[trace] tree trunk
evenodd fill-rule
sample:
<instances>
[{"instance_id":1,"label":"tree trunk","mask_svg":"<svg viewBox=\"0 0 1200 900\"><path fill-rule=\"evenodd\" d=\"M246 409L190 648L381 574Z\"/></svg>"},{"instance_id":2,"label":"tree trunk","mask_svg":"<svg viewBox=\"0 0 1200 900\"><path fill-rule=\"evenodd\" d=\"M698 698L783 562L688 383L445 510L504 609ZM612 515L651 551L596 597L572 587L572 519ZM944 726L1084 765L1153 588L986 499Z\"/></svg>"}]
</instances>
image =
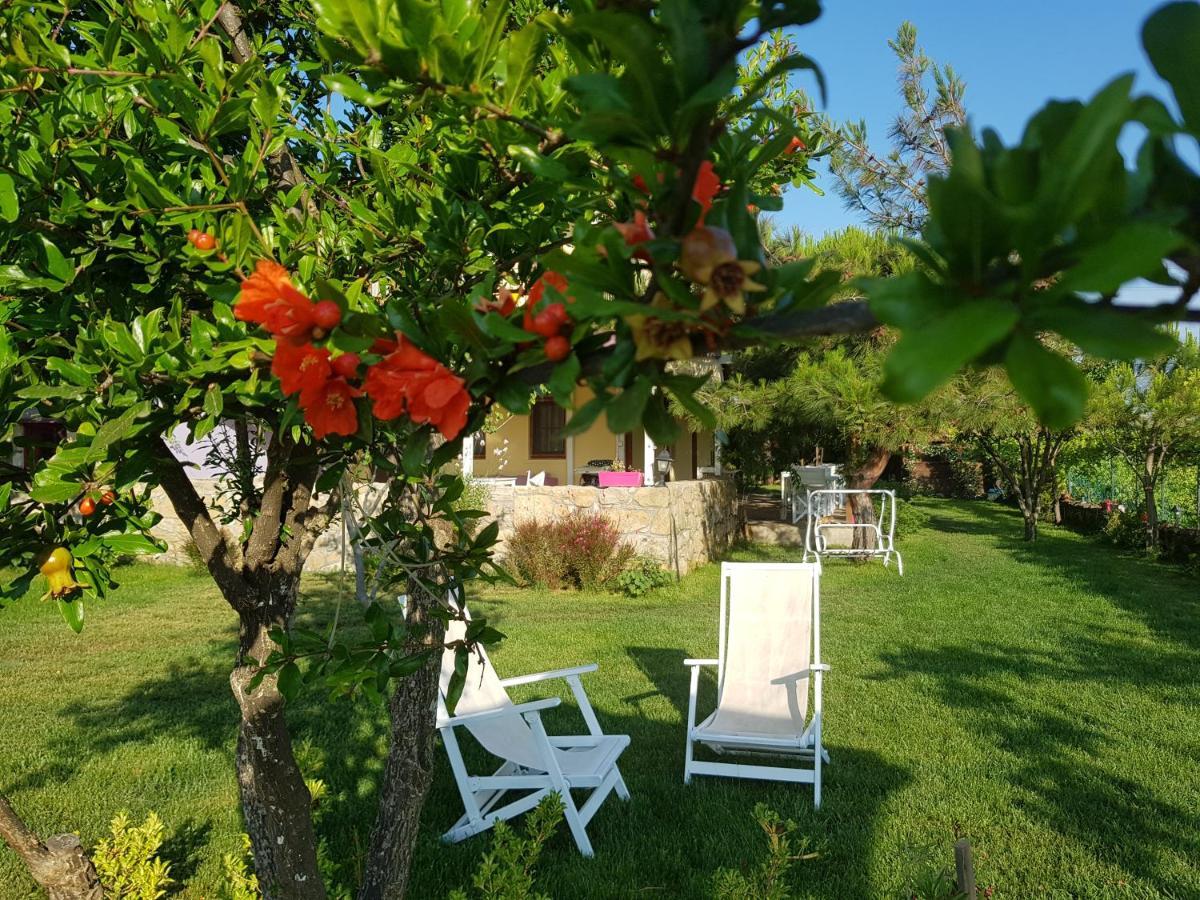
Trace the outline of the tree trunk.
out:
<instances>
[{"instance_id":1,"label":"tree trunk","mask_svg":"<svg viewBox=\"0 0 1200 900\"><path fill-rule=\"evenodd\" d=\"M103 890L92 862L84 852L79 837L73 834L64 834L51 837L43 842L25 825L4 796L0 796L0 837L22 858L35 882L46 892L50 900L103 900Z\"/></svg>"},{"instance_id":2,"label":"tree trunk","mask_svg":"<svg viewBox=\"0 0 1200 900\"><path fill-rule=\"evenodd\" d=\"M1024 539L1031 542L1035 542L1038 536L1038 530L1041 502L1041 480L1031 466L1027 471L1023 471L1021 475L1022 484L1020 493L1019 502L1024 521Z\"/></svg>"},{"instance_id":3,"label":"tree trunk","mask_svg":"<svg viewBox=\"0 0 1200 900\"><path fill-rule=\"evenodd\" d=\"M1153 479L1147 478L1143 480L1144 498L1146 510L1146 544L1147 550L1154 550L1158 545L1158 521L1156 501L1156 485Z\"/></svg>"},{"instance_id":4,"label":"tree trunk","mask_svg":"<svg viewBox=\"0 0 1200 900\"><path fill-rule=\"evenodd\" d=\"M295 609L299 577L280 578L264 588L264 595L254 598L256 602L240 612L239 662L231 674L230 683L241 712L236 761L241 801L260 888L265 900L324 900L326 893L317 864L316 841L311 812L311 797L292 751L290 734L284 716L284 700L277 688L275 676L268 676L253 691L248 687L258 664L265 660L275 646L268 633L271 628L286 624Z\"/></svg>"},{"instance_id":5,"label":"tree trunk","mask_svg":"<svg viewBox=\"0 0 1200 900\"><path fill-rule=\"evenodd\" d=\"M852 489L872 489L885 469L891 457L890 450L880 447L870 447L861 453L862 462L850 476L847 486ZM849 509L854 522L871 525L877 522L875 511L870 496L862 494L850 494ZM856 527L853 531L852 548L865 551L875 550L876 545L874 529ZM860 457L860 452L853 452L854 457Z\"/></svg>"},{"instance_id":6,"label":"tree trunk","mask_svg":"<svg viewBox=\"0 0 1200 900\"><path fill-rule=\"evenodd\" d=\"M441 620L428 615L429 608L436 600L409 582L410 609L408 619L410 631L418 634L424 628L429 629L422 643L435 649L430 660L422 669L408 677L397 680L389 704L391 734L388 760L381 787L377 816L373 829L359 900L401 900L406 894L421 813L432 778L434 759L435 711L441 660L440 648L444 639L444 626Z\"/></svg>"}]
</instances>

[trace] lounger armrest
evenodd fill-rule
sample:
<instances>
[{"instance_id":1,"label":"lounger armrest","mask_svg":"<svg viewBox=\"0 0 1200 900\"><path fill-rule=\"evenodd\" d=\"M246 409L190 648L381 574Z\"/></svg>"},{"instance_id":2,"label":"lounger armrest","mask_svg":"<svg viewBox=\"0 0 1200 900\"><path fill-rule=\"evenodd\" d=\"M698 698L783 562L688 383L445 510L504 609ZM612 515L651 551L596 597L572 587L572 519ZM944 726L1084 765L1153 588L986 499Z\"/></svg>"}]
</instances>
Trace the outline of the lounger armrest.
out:
<instances>
[{"instance_id":1,"label":"lounger armrest","mask_svg":"<svg viewBox=\"0 0 1200 900\"><path fill-rule=\"evenodd\" d=\"M809 667L808 672L831 672L831 667L827 664L817 664Z\"/></svg>"},{"instance_id":2,"label":"lounger armrest","mask_svg":"<svg viewBox=\"0 0 1200 900\"><path fill-rule=\"evenodd\" d=\"M594 672L598 669L598 664L593 663L586 665L563 669L512 677L500 680L500 684L505 687L509 687L533 683L556 678L566 678Z\"/></svg>"},{"instance_id":3,"label":"lounger armrest","mask_svg":"<svg viewBox=\"0 0 1200 900\"><path fill-rule=\"evenodd\" d=\"M511 706L460 715L452 716L437 723L438 728L466 725L475 722L508 716L539 712L560 705L562 699L555 697L540 700L532 701Z\"/></svg>"},{"instance_id":4,"label":"lounger armrest","mask_svg":"<svg viewBox=\"0 0 1200 900\"><path fill-rule=\"evenodd\" d=\"M695 658L688 658L683 661L683 665L686 667L711 666L719 665L719 659Z\"/></svg>"}]
</instances>

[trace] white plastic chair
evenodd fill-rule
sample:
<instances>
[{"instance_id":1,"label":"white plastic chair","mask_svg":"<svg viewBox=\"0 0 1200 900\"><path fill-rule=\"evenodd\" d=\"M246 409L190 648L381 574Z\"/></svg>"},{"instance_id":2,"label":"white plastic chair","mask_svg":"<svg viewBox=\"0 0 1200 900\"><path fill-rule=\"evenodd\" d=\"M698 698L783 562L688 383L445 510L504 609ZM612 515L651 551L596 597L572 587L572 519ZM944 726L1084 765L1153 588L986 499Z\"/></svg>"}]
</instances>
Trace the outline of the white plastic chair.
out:
<instances>
[{"instance_id":1,"label":"white plastic chair","mask_svg":"<svg viewBox=\"0 0 1200 900\"><path fill-rule=\"evenodd\" d=\"M443 837L446 842L458 842L490 828L497 820L506 820L532 809L552 790L560 794L564 806L566 821L583 857L593 857L593 850L585 829L611 791L625 801L630 796L617 766L618 758L631 741L627 735L604 735L584 690L580 675L598 670L595 664L500 680L482 647L471 658L465 685L453 715L448 712L444 699L455 663L455 652L448 649L443 653L437 712L437 722L466 812ZM513 705L505 688L561 677L568 682L590 734L582 736L550 737L539 716L542 711L560 705L559 697ZM462 726L491 754L504 761L490 777L469 775L455 733ZM464 639L467 624L455 620L447 628L446 643ZM571 789L591 790L585 802L579 807L571 796ZM513 791L522 794L501 806L500 801Z\"/></svg>"},{"instance_id":2,"label":"white plastic chair","mask_svg":"<svg viewBox=\"0 0 1200 900\"><path fill-rule=\"evenodd\" d=\"M727 563L722 564L717 659L687 659L683 663L691 669L684 779L686 785L696 774L806 783L813 784L815 807L821 803L821 766L829 761L822 745L822 676L830 667L821 663L819 629L819 563ZM700 743L721 755L754 754L778 755L801 763L796 767L701 761L694 759L694 744ZM697 724L696 712L699 675L701 666L717 666L717 709Z\"/></svg>"}]
</instances>

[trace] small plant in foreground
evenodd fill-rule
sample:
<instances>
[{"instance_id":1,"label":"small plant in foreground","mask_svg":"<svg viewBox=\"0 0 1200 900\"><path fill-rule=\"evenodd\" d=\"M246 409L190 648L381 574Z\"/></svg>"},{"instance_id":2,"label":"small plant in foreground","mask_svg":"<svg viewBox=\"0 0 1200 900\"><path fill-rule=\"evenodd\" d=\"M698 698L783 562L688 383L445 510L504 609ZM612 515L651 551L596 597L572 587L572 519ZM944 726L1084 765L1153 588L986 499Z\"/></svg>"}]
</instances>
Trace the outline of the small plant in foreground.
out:
<instances>
[{"instance_id":1,"label":"small plant in foreground","mask_svg":"<svg viewBox=\"0 0 1200 900\"><path fill-rule=\"evenodd\" d=\"M627 567L613 581L614 588L625 595L634 598L640 597L658 588L667 586L675 581L675 577L656 560L648 557L638 556L633 558Z\"/></svg>"},{"instance_id":2,"label":"small plant in foreground","mask_svg":"<svg viewBox=\"0 0 1200 900\"><path fill-rule=\"evenodd\" d=\"M226 853L222 861L225 880L225 885L221 895L224 900L262 900L257 878L252 869L250 835L242 833L243 849L241 854Z\"/></svg>"},{"instance_id":3,"label":"small plant in foreground","mask_svg":"<svg viewBox=\"0 0 1200 900\"><path fill-rule=\"evenodd\" d=\"M471 879L479 900L551 900L547 895L534 892L534 868L544 846L563 819L563 805L557 794L551 793L526 817L524 838L503 821L495 823L491 849L484 855L476 872ZM468 900L469 895L461 889L452 892L448 900Z\"/></svg>"},{"instance_id":4,"label":"small plant in foreground","mask_svg":"<svg viewBox=\"0 0 1200 900\"><path fill-rule=\"evenodd\" d=\"M157 814L151 811L141 826L131 826L127 812L123 811L115 816L110 825L110 837L99 840L93 855L93 862L107 896L124 900L159 900L173 882L169 875L170 865L156 856L163 842L164 826Z\"/></svg>"},{"instance_id":5,"label":"small plant in foreground","mask_svg":"<svg viewBox=\"0 0 1200 900\"><path fill-rule=\"evenodd\" d=\"M782 819L777 812L760 803L755 806L754 817L767 836L768 842L768 856L749 872L725 868L718 870L714 876L713 896L718 900L789 900L792 895L785 881L795 863L816 858L818 854L810 850L809 838L795 839L796 822Z\"/></svg>"}]
</instances>

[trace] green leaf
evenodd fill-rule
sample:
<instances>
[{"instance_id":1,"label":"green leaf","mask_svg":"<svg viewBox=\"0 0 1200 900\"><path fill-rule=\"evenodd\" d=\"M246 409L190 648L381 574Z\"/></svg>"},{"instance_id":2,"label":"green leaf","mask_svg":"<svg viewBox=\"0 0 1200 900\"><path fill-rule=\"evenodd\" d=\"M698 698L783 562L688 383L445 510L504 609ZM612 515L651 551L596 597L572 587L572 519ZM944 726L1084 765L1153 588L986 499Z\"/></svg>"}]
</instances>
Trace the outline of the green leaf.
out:
<instances>
[{"instance_id":1,"label":"green leaf","mask_svg":"<svg viewBox=\"0 0 1200 900\"><path fill-rule=\"evenodd\" d=\"M206 414L215 419L221 415L223 408L223 396L219 387L215 384L210 384L206 391L203 402L203 408Z\"/></svg>"},{"instance_id":2,"label":"green leaf","mask_svg":"<svg viewBox=\"0 0 1200 900\"><path fill-rule=\"evenodd\" d=\"M277 686L280 693L289 701L295 700L298 696L303 684L303 676L295 661L289 661L278 672Z\"/></svg>"},{"instance_id":3,"label":"green leaf","mask_svg":"<svg viewBox=\"0 0 1200 900\"><path fill-rule=\"evenodd\" d=\"M46 261L46 271L52 276L65 284L69 284L74 278L75 272L74 266L69 262L56 245L43 235L39 235Z\"/></svg>"},{"instance_id":4,"label":"green leaf","mask_svg":"<svg viewBox=\"0 0 1200 900\"><path fill-rule=\"evenodd\" d=\"M1197 63L1200 58L1200 5L1194 2L1174 2L1161 7L1145 21L1142 31L1142 44L1157 73L1170 84L1186 124L1192 132L1200 134L1200 67Z\"/></svg>"},{"instance_id":5,"label":"green leaf","mask_svg":"<svg viewBox=\"0 0 1200 900\"><path fill-rule=\"evenodd\" d=\"M1164 259L1185 242L1183 236L1167 226L1148 222L1132 222L1121 227L1106 239L1086 252L1077 264L1067 269L1059 283L1059 287L1071 291L1110 293L1117 291L1123 284L1138 277L1151 276L1161 272Z\"/></svg>"},{"instance_id":6,"label":"green leaf","mask_svg":"<svg viewBox=\"0 0 1200 900\"><path fill-rule=\"evenodd\" d=\"M1054 330L1088 353L1106 359L1132 359L1152 357L1167 352L1179 343L1174 335L1151 322L1105 306L1078 301L1072 303L1051 305L1029 317L1029 324L1037 329Z\"/></svg>"},{"instance_id":7,"label":"green leaf","mask_svg":"<svg viewBox=\"0 0 1200 900\"><path fill-rule=\"evenodd\" d=\"M81 633L84 625L84 606L81 599L77 598L70 600L57 600L56 604L64 620L73 631L77 634Z\"/></svg>"},{"instance_id":8,"label":"green leaf","mask_svg":"<svg viewBox=\"0 0 1200 900\"><path fill-rule=\"evenodd\" d=\"M639 378L608 403L606 414L609 430L615 434L619 434L633 430L641 423L643 412L651 392L651 383L643 378Z\"/></svg>"},{"instance_id":9,"label":"green leaf","mask_svg":"<svg viewBox=\"0 0 1200 900\"><path fill-rule=\"evenodd\" d=\"M12 177L6 173L0 173L0 221L14 222L19 214L19 202Z\"/></svg>"},{"instance_id":10,"label":"green leaf","mask_svg":"<svg viewBox=\"0 0 1200 900\"><path fill-rule=\"evenodd\" d=\"M62 503L72 499L80 492L80 487L77 481L68 482L59 480L42 482L36 477L35 482L30 491L30 498L39 503L46 504Z\"/></svg>"},{"instance_id":11,"label":"green leaf","mask_svg":"<svg viewBox=\"0 0 1200 900\"><path fill-rule=\"evenodd\" d=\"M917 329L905 331L885 362L883 390L892 399L902 402L912 402L921 398L948 379L963 366L978 357L1009 334L1019 318L1017 309L1009 303L992 299L983 299L964 304Z\"/></svg>"},{"instance_id":12,"label":"green leaf","mask_svg":"<svg viewBox=\"0 0 1200 900\"><path fill-rule=\"evenodd\" d=\"M588 430L604 409L607 398L605 395L598 395L587 402L573 413L563 429L563 436L578 435Z\"/></svg>"},{"instance_id":13,"label":"green leaf","mask_svg":"<svg viewBox=\"0 0 1200 900\"><path fill-rule=\"evenodd\" d=\"M470 659L470 652L466 646L462 646L455 649L455 665L447 687L445 701L448 712L452 715L463 692Z\"/></svg>"},{"instance_id":14,"label":"green leaf","mask_svg":"<svg viewBox=\"0 0 1200 900\"><path fill-rule=\"evenodd\" d=\"M421 429L412 434L404 448L401 461L402 467L406 474L412 476L418 476L423 472L430 440L427 430Z\"/></svg>"},{"instance_id":15,"label":"green leaf","mask_svg":"<svg viewBox=\"0 0 1200 900\"><path fill-rule=\"evenodd\" d=\"M1075 365L1060 355L1046 348L1035 338L1018 332L1011 341L1005 359L1005 364L1009 377L1017 391L1033 408L1044 425L1054 429L1066 429L1082 418L1087 394L1087 380Z\"/></svg>"},{"instance_id":16,"label":"green leaf","mask_svg":"<svg viewBox=\"0 0 1200 900\"><path fill-rule=\"evenodd\" d=\"M140 533L127 533L103 536L103 542L112 552L123 555L154 554L163 552L164 547L153 539Z\"/></svg>"},{"instance_id":17,"label":"green leaf","mask_svg":"<svg viewBox=\"0 0 1200 900\"><path fill-rule=\"evenodd\" d=\"M553 181L565 181L571 173L562 163L551 157L543 155L533 148L525 145L512 144L507 149L508 155L517 162L520 168L539 178L543 178Z\"/></svg>"},{"instance_id":18,"label":"green leaf","mask_svg":"<svg viewBox=\"0 0 1200 900\"><path fill-rule=\"evenodd\" d=\"M661 394L657 393L649 398L645 406L643 417L643 424L646 432L657 446L662 447L673 444L679 433L679 426L667 408L665 401Z\"/></svg>"},{"instance_id":19,"label":"green leaf","mask_svg":"<svg viewBox=\"0 0 1200 900\"><path fill-rule=\"evenodd\" d=\"M136 419L149 410L149 402L143 402L130 407L118 417L104 423L97 431L91 446L98 450L105 449L111 444L127 437L133 429Z\"/></svg>"},{"instance_id":20,"label":"green leaf","mask_svg":"<svg viewBox=\"0 0 1200 900\"><path fill-rule=\"evenodd\" d=\"M582 369L581 364L576 354L572 353L566 359L556 366L547 382L547 385L556 401L560 406L569 407L572 403L575 385L581 374Z\"/></svg>"}]
</instances>

